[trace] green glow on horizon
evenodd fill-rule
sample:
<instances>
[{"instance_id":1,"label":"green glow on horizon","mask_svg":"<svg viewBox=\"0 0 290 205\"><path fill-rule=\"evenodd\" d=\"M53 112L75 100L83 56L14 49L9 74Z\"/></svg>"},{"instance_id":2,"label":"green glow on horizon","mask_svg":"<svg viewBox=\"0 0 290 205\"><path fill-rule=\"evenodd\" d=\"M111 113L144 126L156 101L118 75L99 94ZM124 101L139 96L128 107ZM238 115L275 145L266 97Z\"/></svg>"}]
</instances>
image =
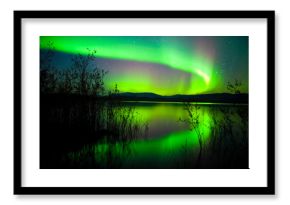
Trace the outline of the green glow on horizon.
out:
<instances>
[{"instance_id":1,"label":"green glow on horizon","mask_svg":"<svg viewBox=\"0 0 290 205\"><path fill-rule=\"evenodd\" d=\"M145 40L138 40L137 44L132 44L130 37L99 36L42 36L40 39L40 49L46 49L49 41L54 42L55 50L71 54L79 54L84 55L88 54L89 50L97 50L96 57L108 59L127 60L131 61L152 63L166 66L170 69L178 70L191 75L191 79L190 86L183 84L182 79L170 88L165 89L160 86L154 84L149 76L138 74L134 75L134 77L126 75L110 76L106 81L106 85L107 89L112 89L116 82L121 92L152 92L163 95L182 94L193 94L206 93L216 89L222 79L222 77L215 74L214 70L219 68L214 64L214 60L204 56L195 50L189 50L181 45L174 41L174 37L164 37L165 41L158 45L151 43L149 43Z\"/></svg>"}]
</instances>

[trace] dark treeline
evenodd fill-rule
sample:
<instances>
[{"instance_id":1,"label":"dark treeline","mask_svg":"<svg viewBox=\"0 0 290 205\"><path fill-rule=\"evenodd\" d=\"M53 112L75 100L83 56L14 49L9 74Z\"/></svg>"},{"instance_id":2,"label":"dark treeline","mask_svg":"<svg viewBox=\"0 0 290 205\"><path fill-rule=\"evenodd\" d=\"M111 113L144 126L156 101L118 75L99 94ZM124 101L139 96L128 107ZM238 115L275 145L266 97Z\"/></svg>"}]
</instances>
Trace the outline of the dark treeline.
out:
<instances>
[{"instance_id":1,"label":"dark treeline","mask_svg":"<svg viewBox=\"0 0 290 205\"><path fill-rule=\"evenodd\" d=\"M107 73L105 70L99 68L96 62L95 53L96 55L96 50L88 50L88 55L74 55L71 59L71 65L66 68L57 68L53 62L55 53L54 47L52 42L49 42L48 49L40 51L40 88L41 94L64 94L69 95L71 94L85 96L92 96L103 95L105 91L104 86L104 78Z\"/></svg>"}]
</instances>

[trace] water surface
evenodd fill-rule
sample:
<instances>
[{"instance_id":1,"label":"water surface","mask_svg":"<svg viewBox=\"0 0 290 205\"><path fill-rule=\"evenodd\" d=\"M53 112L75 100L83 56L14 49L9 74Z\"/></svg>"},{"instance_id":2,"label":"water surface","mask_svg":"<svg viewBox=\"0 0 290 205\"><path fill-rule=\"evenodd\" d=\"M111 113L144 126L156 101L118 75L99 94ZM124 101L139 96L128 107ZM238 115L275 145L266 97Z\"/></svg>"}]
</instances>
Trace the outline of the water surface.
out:
<instances>
[{"instance_id":1,"label":"water surface","mask_svg":"<svg viewBox=\"0 0 290 205\"><path fill-rule=\"evenodd\" d=\"M53 159L48 167L42 162L43 168L87 168L169 168L248 168L248 105L200 103L199 104L193 103L190 106L192 112L190 114L184 103L164 102L123 102L117 106L122 107L122 111L114 111L114 119L119 127L115 129L120 130L119 124L122 123L125 131L120 134L114 136L114 128L108 128L111 124L106 121L103 130L112 130L112 132L103 132L99 131L95 133L95 140L83 142L80 134L78 141L81 146L71 146L71 149L57 148L61 150ZM99 113L99 118L105 117L108 112L105 105ZM76 109L81 108L71 108L65 115L73 115ZM66 112L60 107L53 107L52 110L56 110ZM49 156L49 153L45 153L44 156ZM89 105L91 113L93 109ZM131 120L124 120L125 117Z\"/></svg>"}]
</instances>

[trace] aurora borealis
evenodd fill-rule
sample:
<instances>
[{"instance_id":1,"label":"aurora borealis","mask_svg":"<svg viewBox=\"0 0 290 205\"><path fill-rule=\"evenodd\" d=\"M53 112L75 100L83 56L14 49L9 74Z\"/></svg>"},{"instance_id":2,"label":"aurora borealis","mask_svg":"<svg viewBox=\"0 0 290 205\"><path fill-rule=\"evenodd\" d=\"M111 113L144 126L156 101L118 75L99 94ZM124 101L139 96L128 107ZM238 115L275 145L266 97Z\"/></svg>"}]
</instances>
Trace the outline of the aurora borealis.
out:
<instances>
[{"instance_id":1,"label":"aurora borealis","mask_svg":"<svg viewBox=\"0 0 290 205\"><path fill-rule=\"evenodd\" d=\"M248 169L248 102L249 38L245 36L40 36L39 66L40 76L40 169L194 169Z\"/></svg>"},{"instance_id":2,"label":"aurora borealis","mask_svg":"<svg viewBox=\"0 0 290 205\"><path fill-rule=\"evenodd\" d=\"M71 56L78 54L84 55L88 54L89 50L96 50L96 64L101 68L109 72L105 78L105 86L107 90L112 89L116 83L121 92L151 92L162 95L189 94L218 93L226 92L226 83L235 79L241 80L242 84L241 91L248 94L248 36L224 36L219 37L211 36L206 37L192 36L40 36L40 47L42 50L46 49L49 41L53 42L55 48L56 54L53 62L58 69L64 69L70 66L71 60Z\"/></svg>"}]
</instances>

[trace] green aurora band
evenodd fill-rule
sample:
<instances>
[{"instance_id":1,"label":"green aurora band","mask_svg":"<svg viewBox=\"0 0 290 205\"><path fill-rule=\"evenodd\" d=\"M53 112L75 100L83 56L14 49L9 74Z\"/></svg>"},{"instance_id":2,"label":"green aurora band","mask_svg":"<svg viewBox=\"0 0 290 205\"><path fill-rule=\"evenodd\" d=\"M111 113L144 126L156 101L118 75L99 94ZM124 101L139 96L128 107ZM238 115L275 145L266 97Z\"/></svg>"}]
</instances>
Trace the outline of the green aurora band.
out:
<instances>
[{"instance_id":1,"label":"green aurora band","mask_svg":"<svg viewBox=\"0 0 290 205\"><path fill-rule=\"evenodd\" d=\"M91 50L97 50L96 57L106 59L124 60L145 63L151 63L165 66L169 69L177 70L190 77L189 87L182 84L182 79L178 80L174 87L165 89L152 84L152 79L146 75L124 76L111 76L106 79L106 84L107 88L112 88L116 82L122 92L152 92L163 95L182 94L190 94L209 93L212 91L221 90L223 80L222 75L214 71L221 68L215 62L214 56L211 56L201 51L197 46L191 45L188 42L189 37L153 37L107 36L42 36L40 39L40 49L46 49L49 41L54 43L55 50L63 53L87 55Z\"/></svg>"}]
</instances>

